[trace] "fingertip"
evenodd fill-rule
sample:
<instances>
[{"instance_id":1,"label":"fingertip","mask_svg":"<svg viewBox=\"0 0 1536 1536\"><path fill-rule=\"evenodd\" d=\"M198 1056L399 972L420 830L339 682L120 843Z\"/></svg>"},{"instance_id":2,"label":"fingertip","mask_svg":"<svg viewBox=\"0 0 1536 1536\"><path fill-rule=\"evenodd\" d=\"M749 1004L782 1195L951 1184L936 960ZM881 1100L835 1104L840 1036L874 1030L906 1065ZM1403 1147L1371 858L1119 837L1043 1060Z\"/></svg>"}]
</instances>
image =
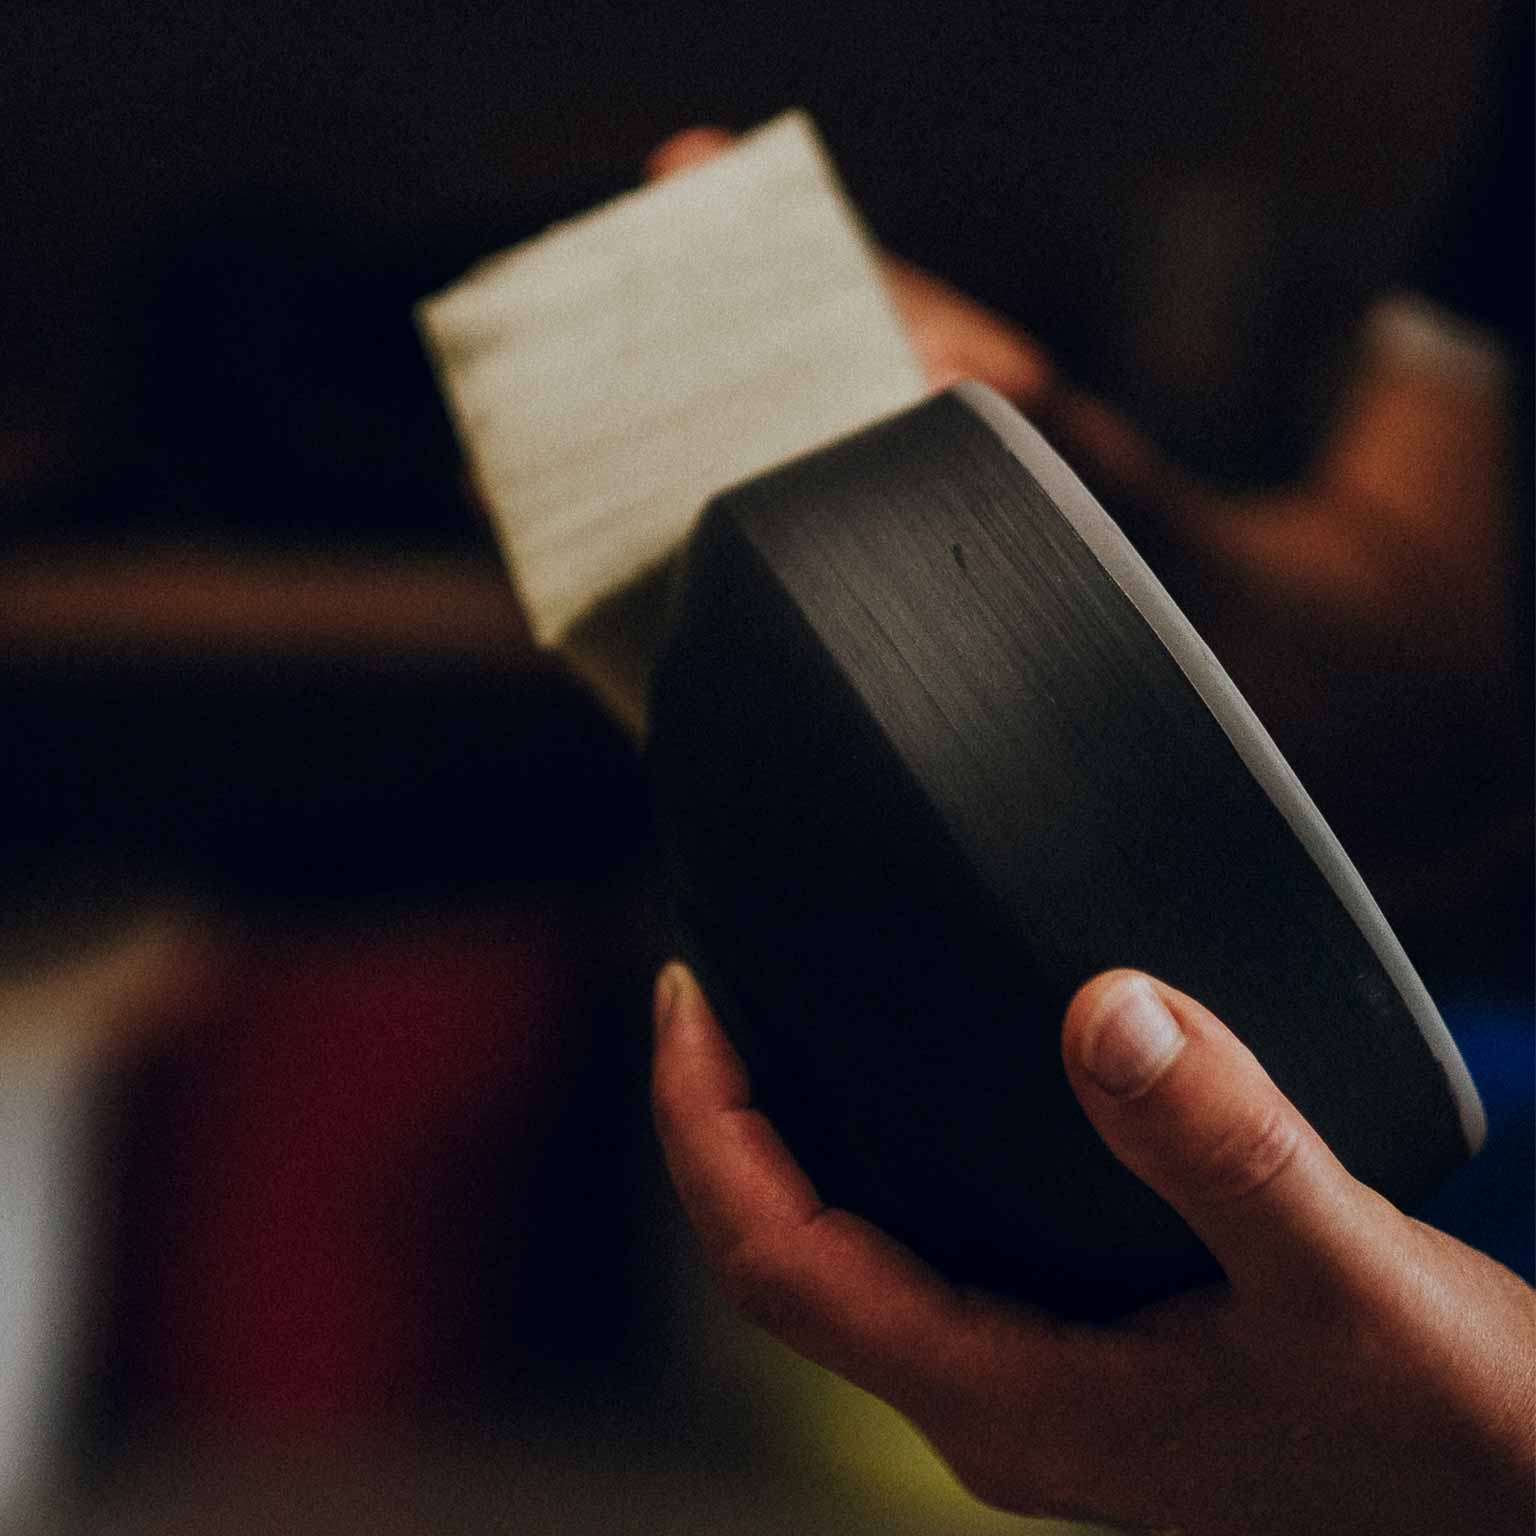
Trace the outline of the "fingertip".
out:
<instances>
[{"instance_id":1,"label":"fingertip","mask_svg":"<svg viewBox=\"0 0 1536 1536\"><path fill-rule=\"evenodd\" d=\"M1053 392L1050 410L1051 432L1069 458L1108 489L1135 502L1141 509L1171 512L1195 502L1197 489L1179 473L1148 435L1125 416L1102 401L1073 389L1061 388Z\"/></svg>"},{"instance_id":2,"label":"fingertip","mask_svg":"<svg viewBox=\"0 0 1536 1536\"><path fill-rule=\"evenodd\" d=\"M1036 349L1027 356L1022 356L1017 360L1015 373L1011 383L1012 392L1010 397L1019 408L1027 413L1040 411L1052 396L1056 385L1055 371L1044 354Z\"/></svg>"},{"instance_id":3,"label":"fingertip","mask_svg":"<svg viewBox=\"0 0 1536 1536\"><path fill-rule=\"evenodd\" d=\"M1071 1001L1063 1027L1063 1054L1068 1066L1088 1079L1099 1089L1117 1099L1129 1099L1147 1091L1177 1059L1187 1039L1160 985L1142 972L1124 969L1104 973L1085 984Z\"/></svg>"},{"instance_id":4,"label":"fingertip","mask_svg":"<svg viewBox=\"0 0 1536 1536\"><path fill-rule=\"evenodd\" d=\"M714 125L698 125L680 131L672 135L651 151L643 164L647 180L661 179L710 160L732 145L736 136L729 131Z\"/></svg>"},{"instance_id":5,"label":"fingertip","mask_svg":"<svg viewBox=\"0 0 1536 1536\"><path fill-rule=\"evenodd\" d=\"M970 365L971 373L1001 393L1023 412L1038 412L1052 394L1055 386L1054 370L1046 353L1034 339L1010 320L989 311L977 310L977 330L972 339Z\"/></svg>"},{"instance_id":6,"label":"fingertip","mask_svg":"<svg viewBox=\"0 0 1536 1536\"><path fill-rule=\"evenodd\" d=\"M1334 1279L1359 1258L1360 1188L1236 1034L1199 1002L1169 985L1137 971L1117 970L1092 978L1072 999L1063 1022L1062 1049L1068 1077L1082 1107L1112 1154L1184 1218L1239 1289L1272 1289L1282 1294L1299 1283Z\"/></svg>"},{"instance_id":7,"label":"fingertip","mask_svg":"<svg viewBox=\"0 0 1536 1536\"><path fill-rule=\"evenodd\" d=\"M751 1084L743 1063L718 1025L697 980L682 962L674 960L665 965L656 980L653 1015L654 1031L651 1070L652 1112L670 1159L677 1148L688 1144L687 1128L705 1122L714 1114L751 1105Z\"/></svg>"},{"instance_id":8,"label":"fingertip","mask_svg":"<svg viewBox=\"0 0 1536 1536\"><path fill-rule=\"evenodd\" d=\"M653 993L653 1023L658 1042L664 1037L674 1038L700 1017L704 1004L702 991L692 973L682 961L674 959L666 963L657 975Z\"/></svg>"},{"instance_id":9,"label":"fingertip","mask_svg":"<svg viewBox=\"0 0 1536 1536\"><path fill-rule=\"evenodd\" d=\"M652 1016L654 1029L658 1036L669 1026L672 1017L685 968L678 961L671 961L664 965L656 977L653 989Z\"/></svg>"},{"instance_id":10,"label":"fingertip","mask_svg":"<svg viewBox=\"0 0 1536 1536\"><path fill-rule=\"evenodd\" d=\"M1130 968L1114 968L1097 974L1081 984L1068 1003L1063 1020L1061 1046L1064 1063L1070 1068L1077 1068L1084 1060L1085 1048L1093 1032L1094 1026L1106 1004L1118 988L1128 982L1139 980L1150 981L1146 973Z\"/></svg>"}]
</instances>

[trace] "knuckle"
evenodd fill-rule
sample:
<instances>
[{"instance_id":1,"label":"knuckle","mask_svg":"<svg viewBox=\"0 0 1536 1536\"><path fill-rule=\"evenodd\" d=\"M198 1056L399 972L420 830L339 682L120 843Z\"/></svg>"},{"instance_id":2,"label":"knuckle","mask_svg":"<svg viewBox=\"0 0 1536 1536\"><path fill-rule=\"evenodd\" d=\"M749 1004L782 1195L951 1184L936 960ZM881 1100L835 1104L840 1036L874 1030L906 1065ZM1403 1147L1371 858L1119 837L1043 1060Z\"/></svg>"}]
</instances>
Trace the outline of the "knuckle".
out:
<instances>
[{"instance_id":1,"label":"knuckle","mask_svg":"<svg viewBox=\"0 0 1536 1536\"><path fill-rule=\"evenodd\" d=\"M775 1250L754 1239L747 1238L739 1241L718 1256L714 1266L717 1284L729 1305L749 1322L770 1333L780 1335L791 1329L801 1309L793 1279Z\"/></svg>"},{"instance_id":2,"label":"knuckle","mask_svg":"<svg viewBox=\"0 0 1536 1536\"><path fill-rule=\"evenodd\" d=\"M1213 1139L1198 1156L1192 1171L1194 1189L1203 1204L1218 1207L1236 1204L1254 1198L1276 1183L1297 1161L1304 1142L1297 1119L1280 1105L1271 1103L1255 1116L1231 1127Z\"/></svg>"}]
</instances>

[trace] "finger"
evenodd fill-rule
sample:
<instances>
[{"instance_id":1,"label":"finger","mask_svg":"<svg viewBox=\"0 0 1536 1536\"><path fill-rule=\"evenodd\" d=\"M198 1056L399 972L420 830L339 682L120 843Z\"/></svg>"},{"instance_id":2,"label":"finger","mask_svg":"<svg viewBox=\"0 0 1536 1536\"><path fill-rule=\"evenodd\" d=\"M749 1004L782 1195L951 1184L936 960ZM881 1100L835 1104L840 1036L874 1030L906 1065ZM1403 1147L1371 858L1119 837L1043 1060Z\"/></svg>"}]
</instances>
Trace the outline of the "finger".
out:
<instances>
[{"instance_id":1,"label":"finger","mask_svg":"<svg viewBox=\"0 0 1536 1536\"><path fill-rule=\"evenodd\" d=\"M752 1108L750 1086L743 1063L718 1026L690 972L675 963L663 971L656 986L656 1029L653 1065L653 1102L658 1130L671 1175L691 1221L711 1258L725 1253L750 1229L793 1229L813 1222L823 1210L818 1194L765 1117Z\"/></svg>"},{"instance_id":2,"label":"finger","mask_svg":"<svg viewBox=\"0 0 1536 1536\"><path fill-rule=\"evenodd\" d=\"M1010 1371L1038 1367L1051 1343L1051 1327L1021 1309L984 1307L948 1283L899 1243L850 1213L826 1207L766 1117L752 1107L747 1074L688 971L674 963L658 978L653 1093L657 1126L671 1174L715 1276L736 1306L791 1347L920 1418L935 1402L993 1373L1005 1338Z\"/></svg>"},{"instance_id":3,"label":"finger","mask_svg":"<svg viewBox=\"0 0 1536 1536\"><path fill-rule=\"evenodd\" d=\"M1121 1161L1179 1212L1220 1262L1234 1287L1295 1293L1298 1282L1343 1277L1364 1244L1363 1226L1375 1217L1375 1198L1353 1179L1245 1047L1210 1012L1184 994L1138 973L1118 970L1096 978L1081 989L1068 1008L1063 1031L1063 1056L1075 1093L1103 1140Z\"/></svg>"},{"instance_id":4,"label":"finger","mask_svg":"<svg viewBox=\"0 0 1536 1536\"><path fill-rule=\"evenodd\" d=\"M1187 518L1208 499L1202 487L1176 467L1141 429L1107 403L1077 390L1063 388L1052 397L1046 427L1054 443L1101 495L1111 499L1117 512L1161 519Z\"/></svg>"},{"instance_id":5,"label":"finger","mask_svg":"<svg viewBox=\"0 0 1536 1536\"><path fill-rule=\"evenodd\" d=\"M725 129L713 126L701 125L679 131L664 141L652 151L645 161L646 180L656 180L691 168L715 157L734 142L735 135Z\"/></svg>"},{"instance_id":6,"label":"finger","mask_svg":"<svg viewBox=\"0 0 1536 1536\"><path fill-rule=\"evenodd\" d=\"M973 378L985 382L1026 411L1042 406L1053 384L1054 373L1044 349L1022 329L931 274L896 257L885 255L880 261L889 291L932 387L943 388L960 379Z\"/></svg>"}]
</instances>

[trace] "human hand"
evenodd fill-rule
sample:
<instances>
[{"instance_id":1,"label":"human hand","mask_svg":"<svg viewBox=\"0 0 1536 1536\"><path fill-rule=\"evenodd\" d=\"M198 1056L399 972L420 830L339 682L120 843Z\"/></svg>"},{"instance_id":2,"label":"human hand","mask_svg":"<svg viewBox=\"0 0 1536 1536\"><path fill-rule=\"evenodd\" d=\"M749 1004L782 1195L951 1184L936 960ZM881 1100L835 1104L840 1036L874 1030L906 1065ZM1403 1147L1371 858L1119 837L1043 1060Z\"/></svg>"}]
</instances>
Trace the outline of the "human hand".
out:
<instances>
[{"instance_id":1,"label":"human hand","mask_svg":"<svg viewBox=\"0 0 1536 1536\"><path fill-rule=\"evenodd\" d=\"M1118 1158L1181 1213L1224 1268L1226 1284L1189 1293L1106 1326L1068 1324L1030 1307L947 1281L893 1239L849 1212L827 1208L751 1097L748 1077L687 970L673 964L658 979L653 1089L657 1125L674 1181L718 1281L740 1311L794 1348L899 1408L978 1498L1017 1513L1074 1516L1203 1536L1294 1536L1301 1532L1529 1536L1536 1485L1536 1293L1492 1260L1407 1217L1350 1176L1227 1028L1193 999L1132 972L1111 972L1088 983L1070 1004L1061 1040L1066 1071L1086 1115Z\"/></svg>"}]
</instances>

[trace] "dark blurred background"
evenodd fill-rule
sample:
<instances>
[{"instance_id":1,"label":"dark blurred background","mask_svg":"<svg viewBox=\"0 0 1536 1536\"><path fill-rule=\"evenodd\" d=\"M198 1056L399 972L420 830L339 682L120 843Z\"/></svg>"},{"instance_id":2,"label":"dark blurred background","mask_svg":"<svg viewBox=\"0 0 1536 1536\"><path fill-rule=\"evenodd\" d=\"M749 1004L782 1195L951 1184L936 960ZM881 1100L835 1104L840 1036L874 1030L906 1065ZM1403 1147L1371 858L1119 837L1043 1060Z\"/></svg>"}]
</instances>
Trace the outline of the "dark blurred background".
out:
<instances>
[{"instance_id":1,"label":"dark blurred background","mask_svg":"<svg viewBox=\"0 0 1536 1536\"><path fill-rule=\"evenodd\" d=\"M692 122L746 127L792 104L809 108L877 238L1034 330L1075 379L1117 403L1183 462L1224 484L1275 483L1298 471L1328 412L1360 311L1381 290L1427 287L1530 348L1529 9L1497 0L1370 0L1346 8L1274 0L912 5L513 5L14 0L0 47L0 208L0 841L5 1019L52 1018L80 1110L75 1133L13 1152L89 1170L48 1190L83 1217L58 1321L17 1324L77 1340L51 1396L48 1477L156 1529L207 1523L170 1464L136 1450L170 1424L264 1435L358 1423L503 1422L556 1382L645 1402L665 1367L648 1148L639 1111L644 973L655 954L643 789L629 745L559 668L533 655L486 529L463 494L454 442L410 324L410 305L484 255L635 183L647 150ZM129 1004L34 984L112 946L148 910L156 915L154 965L126 947ZM299 1469L351 1509L368 1472ZM240 1509L260 1471L221 1461L214 1481ZM755 1420L712 1399L698 1443ZM126 1496L112 1478L137 1455L154 1470Z\"/></svg>"},{"instance_id":2,"label":"dark blurred background","mask_svg":"<svg viewBox=\"0 0 1536 1536\"><path fill-rule=\"evenodd\" d=\"M796 102L816 115L855 196L884 241L1033 326L1082 377L1136 408L1165 440L1263 460L1244 401L1298 404L1310 386L1296 378L1366 293L1429 273L1452 193L1497 112L1501 53L1521 45L1519 15L1500 0L1330 7L1261 0L1215 8L1181 0L1152 4L763 7L678 0L656 7L441 6L41 5L11 6L3 78L7 123L4 268L7 487L21 507L142 458L195 401L203 430L254 430L218 417L271 403L272 386L214 364L241 320L288 316L249 371L289 366L290 424L306 430L286 453L371 491L368 530L399 523L449 541L465 535L451 512L385 508L441 446L424 423L402 444L381 444L369 424L399 406L409 366L373 318L452 275L468 258L633 181L645 151L678 126L705 120L743 127ZM297 515L293 490L266 507L260 523L318 537L322 518ZM387 374L332 349L368 335ZM350 529L357 511L333 507L326 526ZM263 492L277 465L246 464Z\"/></svg>"}]
</instances>

